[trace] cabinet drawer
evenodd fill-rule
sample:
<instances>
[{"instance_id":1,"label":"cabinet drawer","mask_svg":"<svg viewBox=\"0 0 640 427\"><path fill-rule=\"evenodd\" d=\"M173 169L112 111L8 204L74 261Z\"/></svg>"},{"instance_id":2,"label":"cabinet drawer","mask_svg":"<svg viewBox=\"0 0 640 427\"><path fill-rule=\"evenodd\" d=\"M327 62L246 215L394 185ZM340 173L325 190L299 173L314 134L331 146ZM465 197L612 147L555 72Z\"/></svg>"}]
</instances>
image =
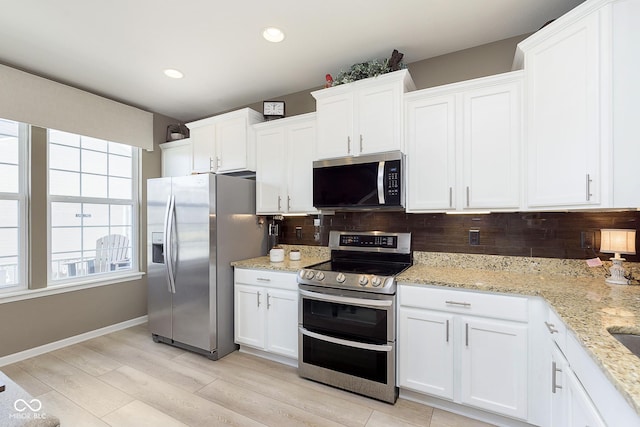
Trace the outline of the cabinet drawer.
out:
<instances>
[{"instance_id":1,"label":"cabinet drawer","mask_svg":"<svg viewBox=\"0 0 640 427\"><path fill-rule=\"evenodd\" d=\"M424 286L403 285L399 286L399 304L403 306L439 310L449 312L466 314L526 322L528 321L528 299L524 297L509 296L462 290L444 289Z\"/></svg>"},{"instance_id":2,"label":"cabinet drawer","mask_svg":"<svg viewBox=\"0 0 640 427\"><path fill-rule=\"evenodd\" d=\"M297 290L298 286L296 278L296 273L292 272L280 272L256 269L248 269L236 268L234 272L234 279L235 283L242 284L255 285L290 290Z\"/></svg>"}]
</instances>

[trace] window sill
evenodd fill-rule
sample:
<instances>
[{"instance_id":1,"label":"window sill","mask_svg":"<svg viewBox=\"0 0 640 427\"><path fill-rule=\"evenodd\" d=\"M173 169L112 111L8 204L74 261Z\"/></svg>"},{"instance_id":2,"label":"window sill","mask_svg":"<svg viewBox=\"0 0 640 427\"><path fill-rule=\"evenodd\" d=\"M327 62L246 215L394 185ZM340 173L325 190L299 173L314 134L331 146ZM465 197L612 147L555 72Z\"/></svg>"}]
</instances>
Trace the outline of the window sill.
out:
<instances>
[{"instance_id":1,"label":"window sill","mask_svg":"<svg viewBox=\"0 0 640 427\"><path fill-rule=\"evenodd\" d=\"M143 272L129 272L119 275L111 275L107 278L97 278L56 285L49 284L48 287L37 289L23 289L15 291L9 291L5 293L0 293L0 304L13 302L35 298L44 297L57 294L82 290L141 279L146 274Z\"/></svg>"}]
</instances>

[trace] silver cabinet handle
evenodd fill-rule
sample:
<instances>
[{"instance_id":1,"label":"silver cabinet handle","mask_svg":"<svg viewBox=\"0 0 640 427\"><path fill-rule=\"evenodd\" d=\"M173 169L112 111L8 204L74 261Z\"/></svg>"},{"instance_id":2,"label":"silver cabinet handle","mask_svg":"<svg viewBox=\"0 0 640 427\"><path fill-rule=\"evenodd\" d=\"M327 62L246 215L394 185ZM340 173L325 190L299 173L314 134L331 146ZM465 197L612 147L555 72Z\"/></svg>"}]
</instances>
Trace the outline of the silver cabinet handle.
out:
<instances>
[{"instance_id":1,"label":"silver cabinet handle","mask_svg":"<svg viewBox=\"0 0 640 427\"><path fill-rule=\"evenodd\" d=\"M259 290L256 294L257 298L257 307L260 307L260 294Z\"/></svg>"},{"instance_id":2,"label":"silver cabinet handle","mask_svg":"<svg viewBox=\"0 0 640 427\"><path fill-rule=\"evenodd\" d=\"M451 186L449 189L449 203L450 207L453 207L453 190Z\"/></svg>"},{"instance_id":3,"label":"silver cabinet handle","mask_svg":"<svg viewBox=\"0 0 640 427\"><path fill-rule=\"evenodd\" d=\"M557 384L557 374L558 372L562 372L562 370L557 368L557 364L554 360L552 363L552 393L554 393L555 394L557 389L562 389L562 386L558 385Z\"/></svg>"},{"instance_id":4,"label":"silver cabinet handle","mask_svg":"<svg viewBox=\"0 0 640 427\"><path fill-rule=\"evenodd\" d=\"M213 162L213 158L209 157L209 161L210 167L209 166L210 171L213 171L214 169Z\"/></svg>"},{"instance_id":5,"label":"silver cabinet handle","mask_svg":"<svg viewBox=\"0 0 640 427\"><path fill-rule=\"evenodd\" d=\"M347 138L348 150L348 154L351 154L351 141L349 135Z\"/></svg>"},{"instance_id":6,"label":"silver cabinet handle","mask_svg":"<svg viewBox=\"0 0 640 427\"><path fill-rule=\"evenodd\" d=\"M216 156L216 162L217 168L220 168L221 166L221 160L220 156Z\"/></svg>"},{"instance_id":7,"label":"silver cabinet handle","mask_svg":"<svg viewBox=\"0 0 640 427\"><path fill-rule=\"evenodd\" d=\"M279 212L281 209L281 196L278 196L278 208L277 208Z\"/></svg>"},{"instance_id":8,"label":"silver cabinet handle","mask_svg":"<svg viewBox=\"0 0 640 427\"><path fill-rule=\"evenodd\" d=\"M466 307L470 307L471 305L471 303L464 302L460 302L452 301L449 300L444 302L447 304L452 305L457 305Z\"/></svg>"},{"instance_id":9,"label":"silver cabinet handle","mask_svg":"<svg viewBox=\"0 0 640 427\"><path fill-rule=\"evenodd\" d=\"M359 141L360 149L360 153L364 152L363 151L363 137L361 133L360 135Z\"/></svg>"},{"instance_id":10,"label":"silver cabinet handle","mask_svg":"<svg viewBox=\"0 0 640 427\"><path fill-rule=\"evenodd\" d=\"M468 185L466 188L466 206L469 207L470 205L470 188Z\"/></svg>"},{"instance_id":11,"label":"silver cabinet handle","mask_svg":"<svg viewBox=\"0 0 640 427\"><path fill-rule=\"evenodd\" d=\"M263 278L259 277L258 276L257 281L264 282L271 282L271 279L267 278Z\"/></svg>"},{"instance_id":12,"label":"silver cabinet handle","mask_svg":"<svg viewBox=\"0 0 640 427\"><path fill-rule=\"evenodd\" d=\"M290 211L291 209L291 197L289 196L287 196L287 211Z\"/></svg>"},{"instance_id":13,"label":"silver cabinet handle","mask_svg":"<svg viewBox=\"0 0 640 427\"><path fill-rule=\"evenodd\" d=\"M555 330L555 325L551 323L544 321L546 322L544 322L550 334L558 333L559 332L556 328Z\"/></svg>"},{"instance_id":14,"label":"silver cabinet handle","mask_svg":"<svg viewBox=\"0 0 640 427\"><path fill-rule=\"evenodd\" d=\"M446 323L446 341L448 344L449 340L449 321L447 318Z\"/></svg>"},{"instance_id":15,"label":"silver cabinet handle","mask_svg":"<svg viewBox=\"0 0 640 427\"><path fill-rule=\"evenodd\" d=\"M469 327L468 323L465 323L465 346L468 347L469 345Z\"/></svg>"},{"instance_id":16,"label":"silver cabinet handle","mask_svg":"<svg viewBox=\"0 0 640 427\"><path fill-rule=\"evenodd\" d=\"M269 309L271 305L270 303L270 299L271 297L269 293L267 291L267 309Z\"/></svg>"},{"instance_id":17,"label":"silver cabinet handle","mask_svg":"<svg viewBox=\"0 0 640 427\"><path fill-rule=\"evenodd\" d=\"M586 174L586 201L590 201L590 199L592 195L590 187L591 185L592 179L590 178L590 174Z\"/></svg>"}]
</instances>

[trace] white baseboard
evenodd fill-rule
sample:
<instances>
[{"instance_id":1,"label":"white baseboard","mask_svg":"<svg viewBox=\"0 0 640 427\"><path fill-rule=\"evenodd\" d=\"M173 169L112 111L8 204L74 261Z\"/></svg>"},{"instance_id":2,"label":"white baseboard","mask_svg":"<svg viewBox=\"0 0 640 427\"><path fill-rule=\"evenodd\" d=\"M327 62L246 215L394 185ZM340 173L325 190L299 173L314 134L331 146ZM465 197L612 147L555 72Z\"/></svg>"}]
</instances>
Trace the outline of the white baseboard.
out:
<instances>
[{"instance_id":1,"label":"white baseboard","mask_svg":"<svg viewBox=\"0 0 640 427\"><path fill-rule=\"evenodd\" d=\"M257 356L266 359L297 368L298 366L298 360L284 356L279 355L256 349L249 347L243 346L241 345L239 349L240 352L249 354Z\"/></svg>"},{"instance_id":2,"label":"white baseboard","mask_svg":"<svg viewBox=\"0 0 640 427\"><path fill-rule=\"evenodd\" d=\"M527 422L506 417L488 412L468 406L456 403L420 393L400 388L399 393L399 397L404 399L447 411L470 418L497 426L502 427L535 427Z\"/></svg>"},{"instance_id":3,"label":"white baseboard","mask_svg":"<svg viewBox=\"0 0 640 427\"><path fill-rule=\"evenodd\" d=\"M144 323L148 321L148 315L143 316L105 327L77 335L20 352L0 357L0 367L18 362L33 357L56 350L75 344L94 338L124 329Z\"/></svg>"}]
</instances>

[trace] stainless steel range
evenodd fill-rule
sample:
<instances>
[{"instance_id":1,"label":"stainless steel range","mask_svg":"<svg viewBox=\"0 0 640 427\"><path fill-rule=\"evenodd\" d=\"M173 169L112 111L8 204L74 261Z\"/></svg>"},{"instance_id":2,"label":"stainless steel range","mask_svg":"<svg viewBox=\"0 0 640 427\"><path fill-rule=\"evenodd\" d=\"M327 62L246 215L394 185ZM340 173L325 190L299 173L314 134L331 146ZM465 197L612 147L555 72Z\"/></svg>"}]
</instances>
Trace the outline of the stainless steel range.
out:
<instances>
[{"instance_id":1,"label":"stainless steel range","mask_svg":"<svg viewBox=\"0 0 640 427\"><path fill-rule=\"evenodd\" d=\"M329 239L332 260L300 270L298 276L300 293L299 322L299 371L300 376L392 403L397 399L396 374L396 275L412 265L412 256L410 248L411 233L361 232L345 232L331 231Z\"/></svg>"}]
</instances>

